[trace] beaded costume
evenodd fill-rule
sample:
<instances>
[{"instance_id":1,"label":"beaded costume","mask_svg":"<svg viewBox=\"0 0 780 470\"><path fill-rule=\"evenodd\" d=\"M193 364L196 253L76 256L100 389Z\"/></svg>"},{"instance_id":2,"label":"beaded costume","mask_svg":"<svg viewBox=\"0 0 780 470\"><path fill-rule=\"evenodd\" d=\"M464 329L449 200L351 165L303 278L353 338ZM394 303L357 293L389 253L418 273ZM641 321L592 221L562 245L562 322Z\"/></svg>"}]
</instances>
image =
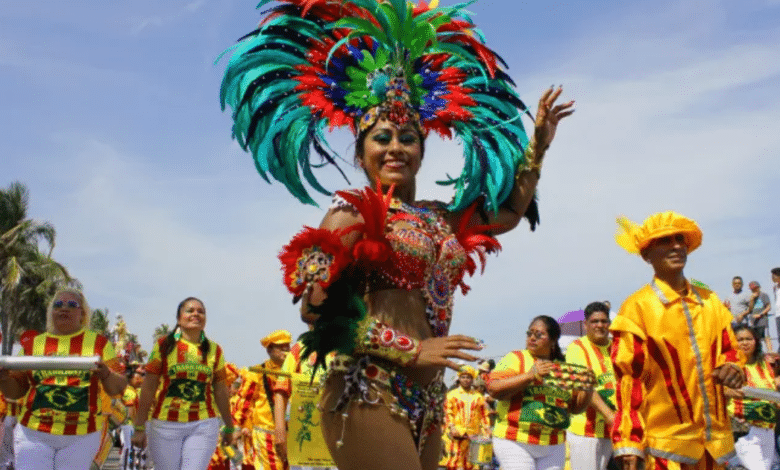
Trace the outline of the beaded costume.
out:
<instances>
[{"instance_id":1,"label":"beaded costume","mask_svg":"<svg viewBox=\"0 0 780 470\"><path fill-rule=\"evenodd\" d=\"M318 181L313 170L328 163L335 165L338 157L328 146L323 130L347 126L360 138L382 117L400 126L412 125L424 139L432 130L443 136L462 140L465 164L459 176L439 183L454 186L455 194L450 204L428 202L405 204L392 198L392 187L383 195L382 188L336 193L335 204L360 214L363 223L333 231L306 227L280 252L285 285L298 301L317 283L328 294L323 304L308 309L319 317L313 329L300 337L305 346L304 357L315 351L319 367L332 350L343 357L329 372L344 374L347 385L337 407L343 409L351 402L385 403L392 411L407 415L421 450L427 435L441 425L445 389L440 377L424 388L408 379L398 369L415 363L421 342L367 315L366 294L383 289L420 290L425 300L427 317L433 336L447 336L452 314L452 297L458 287L467 292L463 276L475 273L478 259L484 264L485 255L501 247L489 234L490 226L465 227L476 209L496 212L515 186L515 170L529 164L526 153L529 143L521 118L529 113L515 91L503 60L485 45L482 34L474 25L463 3L450 7L438 7L439 0L412 2L405 0L279 0L257 28L235 46L223 80L220 95L222 107L231 106L234 120L233 137L253 156L257 170L267 182L270 176L284 184L299 201L316 205L302 181L321 193L330 194ZM535 199L525 211L533 229L539 220ZM356 231L360 234L354 246L344 247L341 238ZM452 228L446 219L448 213L459 211L461 225Z\"/></svg>"}]
</instances>

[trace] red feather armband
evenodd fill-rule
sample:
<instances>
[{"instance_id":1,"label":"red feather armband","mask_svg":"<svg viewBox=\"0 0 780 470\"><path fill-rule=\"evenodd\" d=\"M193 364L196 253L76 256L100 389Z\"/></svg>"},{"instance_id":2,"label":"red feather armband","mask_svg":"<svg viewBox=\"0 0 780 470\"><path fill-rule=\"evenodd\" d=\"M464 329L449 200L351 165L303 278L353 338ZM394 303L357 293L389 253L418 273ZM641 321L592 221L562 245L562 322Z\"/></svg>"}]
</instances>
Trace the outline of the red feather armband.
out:
<instances>
[{"instance_id":1,"label":"red feather armband","mask_svg":"<svg viewBox=\"0 0 780 470\"><path fill-rule=\"evenodd\" d=\"M284 284L295 297L296 302L313 283L319 283L324 289L332 284L343 270L352 260L351 252L343 244L341 240L342 231L335 231L307 227L295 236L282 250L279 255L284 275Z\"/></svg>"},{"instance_id":2,"label":"red feather armband","mask_svg":"<svg viewBox=\"0 0 780 470\"><path fill-rule=\"evenodd\" d=\"M354 354L365 354L389 360L402 366L407 366L416 362L421 349L420 341L400 332L373 318L365 317L357 326Z\"/></svg>"}]
</instances>

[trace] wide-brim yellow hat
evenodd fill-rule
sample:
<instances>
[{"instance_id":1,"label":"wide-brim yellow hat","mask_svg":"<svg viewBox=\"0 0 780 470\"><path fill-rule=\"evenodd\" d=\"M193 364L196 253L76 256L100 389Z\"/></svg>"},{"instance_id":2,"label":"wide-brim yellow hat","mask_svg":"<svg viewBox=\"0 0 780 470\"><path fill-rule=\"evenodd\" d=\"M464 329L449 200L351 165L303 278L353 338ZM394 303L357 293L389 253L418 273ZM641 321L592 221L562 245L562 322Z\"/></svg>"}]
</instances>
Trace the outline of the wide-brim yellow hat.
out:
<instances>
[{"instance_id":1,"label":"wide-brim yellow hat","mask_svg":"<svg viewBox=\"0 0 780 470\"><path fill-rule=\"evenodd\" d=\"M616 242L629 253L638 254L650 245L651 241L655 239L679 233L684 235L689 254L702 244L702 232L695 221L672 211L668 211L654 214L647 218L641 226L624 217L620 217L616 220L619 226L618 232L615 236Z\"/></svg>"},{"instance_id":2,"label":"wide-brim yellow hat","mask_svg":"<svg viewBox=\"0 0 780 470\"><path fill-rule=\"evenodd\" d=\"M265 337L261 339L262 346L266 348L273 344L288 344L292 341L291 333L286 330L275 330Z\"/></svg>"}]
</instances>

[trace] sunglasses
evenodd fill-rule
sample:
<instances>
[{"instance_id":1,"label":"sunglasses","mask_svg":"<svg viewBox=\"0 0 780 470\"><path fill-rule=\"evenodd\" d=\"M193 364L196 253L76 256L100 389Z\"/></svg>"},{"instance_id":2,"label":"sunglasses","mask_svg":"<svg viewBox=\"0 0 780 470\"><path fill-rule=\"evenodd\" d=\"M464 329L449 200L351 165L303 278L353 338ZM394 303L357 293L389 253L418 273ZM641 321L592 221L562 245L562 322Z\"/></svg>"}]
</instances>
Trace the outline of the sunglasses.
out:
<instances>
[{"instance_id":1,"label":"sunglasses","mask_svg":"<svg viewBox=\"0 0 780 470\"><path fill-rule=\"evenodd\" d=\"M529 337L533 336L536 339L541 339L547 337L546 333L541 332L537 331L530 331L530 330L526 332L526 336Z\"/></svg>"},{"instance_id":2,"label":"sunglasses","mask_svg":"<svg viewBox=\"0 0 780 470\"><path fill-rule=\"evenodd\" d=\"M74 309L80 307L80 304L77 302L72 300L66 301L60 300L56 300L53 304L54 309L55 308L65 308L65 307Z\"/></svg>"}]
</instances>

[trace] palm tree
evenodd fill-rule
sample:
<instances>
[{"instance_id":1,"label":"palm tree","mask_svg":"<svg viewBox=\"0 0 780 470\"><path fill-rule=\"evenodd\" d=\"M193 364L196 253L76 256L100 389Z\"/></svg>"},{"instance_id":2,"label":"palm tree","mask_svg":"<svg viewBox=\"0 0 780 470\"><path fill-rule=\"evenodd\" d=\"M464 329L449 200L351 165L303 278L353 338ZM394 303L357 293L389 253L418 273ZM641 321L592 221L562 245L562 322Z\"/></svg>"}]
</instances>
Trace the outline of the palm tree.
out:
<instances>
[{"instance_id":1,"label":"palm tree","mask_svg":"<svg viewBox=\"0 0 780 470\"><path fill-rule=\"evenodd\" d=\"M168 324L163 323L154 330L153 335L153 339L155 343L161 338L170 334L172 330Z\"/></svg>"},{"instance_id":2,"label":"palm tree","mask_svg":"<svg viewBox=\"0 0 780 470\"><path fill-rule=\"evenodd\" d=\"M107 308L103 309L97 308L92 311L90 322L90 329L99 333L107 337L110 337L109 326L109 321L108 316L109 312Z\"/></svg>"},{"instance_id":3,"label":"palm tree","mask_svg":"<svg viewBox=\"0 0 780 470\"><path fill-rule=\"evenodd\" d=\"M52 224L27 219L29 196L26 186L18 182L14 182L5 190L0 190L0 326L3 335L2 354L10 354L15 335L26 329L42 329L45 325L45 305L56 289L74 282L64 267L51 258L56 233ZM48 252L44 253L38 248L41 241L48 245Z\"/></svg>"}]
</instances>

